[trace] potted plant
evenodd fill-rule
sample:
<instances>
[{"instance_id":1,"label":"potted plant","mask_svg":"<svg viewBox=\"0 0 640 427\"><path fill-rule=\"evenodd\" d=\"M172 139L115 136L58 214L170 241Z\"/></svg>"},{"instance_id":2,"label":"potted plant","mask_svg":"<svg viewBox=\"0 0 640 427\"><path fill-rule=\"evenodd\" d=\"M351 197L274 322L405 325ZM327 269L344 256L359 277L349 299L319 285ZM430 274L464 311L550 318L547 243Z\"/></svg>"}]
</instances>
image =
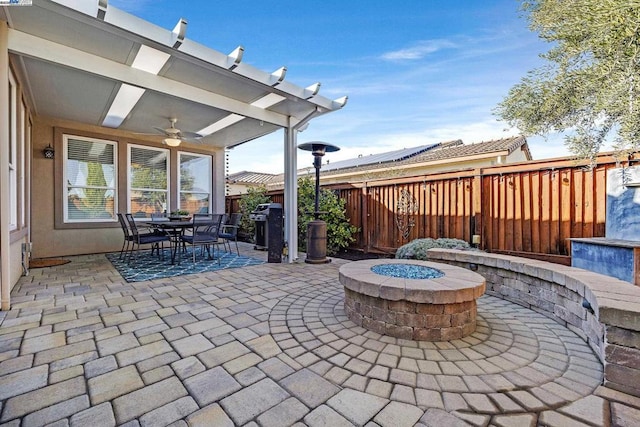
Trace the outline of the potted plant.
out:
<instances>
[{"instance_id":1,"label":"potted plant","mask_svg":"<svg viewBox=\"0 0 640 427\"><path fill-rule=\"evenodd\" d=\"M191 218L189 212L185 210L176 210L171 212L170 211L169 219L174 221L183 220L190 220Z\"/></svg>"}]
</instances>

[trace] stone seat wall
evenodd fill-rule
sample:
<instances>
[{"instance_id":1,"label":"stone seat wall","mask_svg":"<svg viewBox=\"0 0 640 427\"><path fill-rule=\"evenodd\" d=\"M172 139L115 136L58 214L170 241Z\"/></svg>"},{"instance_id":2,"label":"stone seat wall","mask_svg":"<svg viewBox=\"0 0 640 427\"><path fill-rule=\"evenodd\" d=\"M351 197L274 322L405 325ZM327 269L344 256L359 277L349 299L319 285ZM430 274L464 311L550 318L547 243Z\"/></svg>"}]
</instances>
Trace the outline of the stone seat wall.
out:
<instances>
[{"instance_id":1,"label":"stone seat wall","mask_svg":"<svg viewBox=\"0 0 640 427\"><path fill-rule=\"evenodd\" d=\"M431 249L428 253L429 261L442 262L474 270L486 278L486 293L521 305L548 316L581 336L591 347L604 364L604 385L614 389L640 397L640 287L618 279L578 268L523 258L477 251L467 251L443 249ZM583 307L583 301L589 302L591 309Z\"/></svg>"}]
</instances>

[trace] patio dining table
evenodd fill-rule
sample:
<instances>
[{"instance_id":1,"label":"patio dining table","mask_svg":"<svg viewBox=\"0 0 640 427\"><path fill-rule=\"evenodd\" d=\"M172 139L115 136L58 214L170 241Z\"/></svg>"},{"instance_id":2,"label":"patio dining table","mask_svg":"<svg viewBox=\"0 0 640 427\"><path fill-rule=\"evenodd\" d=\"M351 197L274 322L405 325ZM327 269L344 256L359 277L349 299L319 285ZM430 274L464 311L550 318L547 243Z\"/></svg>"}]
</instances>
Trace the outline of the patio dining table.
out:
<instances>
[{"instance_id":1,"label":"patio dining table","mask_svg":"<svg viewBox=\"0 0 640 427\"><path fill-rule=\"evenodd\" d=\"M154 220L145 223L152 228L157 228L167 233L170 239L171 255L171 264L175 264L176 257L180 243L180 236L182 236L187 229L193 228L194 224L194 221L190 220ZM196 220L195 225L215 225L217 222L210 220ZM178 257L178 263L180 263L180 259Z\"/></svg>"}]
</instances>

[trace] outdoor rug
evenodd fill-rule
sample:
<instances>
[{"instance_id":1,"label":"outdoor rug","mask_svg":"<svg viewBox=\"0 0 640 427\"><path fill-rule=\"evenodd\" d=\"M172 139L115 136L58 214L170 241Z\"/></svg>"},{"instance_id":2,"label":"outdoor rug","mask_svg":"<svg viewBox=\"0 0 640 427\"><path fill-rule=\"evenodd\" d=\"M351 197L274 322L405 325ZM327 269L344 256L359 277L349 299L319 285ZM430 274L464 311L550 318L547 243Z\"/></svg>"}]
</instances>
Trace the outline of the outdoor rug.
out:
<instances>
[{"instance_id":1,"label":"outdoor rug","mask_svg":"<svg viewBox=\"0 0 640 427\"><path fill-rule=\"evenodd\" d=\"M206 272L263 264L262 260L223 251L216 251L214 260L205 259L197 253L195 265L193 262L191 252L182 254L181 263L171 264L170 260L171 256L169 250L165 250L163 259L150 254L150 250L145 250L138 253L137 259L128 264L125 260L119 259L120 253L112 253L106 254L107 258L127 282L136 282ZM216 257L221 256L219 265Z\"/></svg>"}]
</instances>

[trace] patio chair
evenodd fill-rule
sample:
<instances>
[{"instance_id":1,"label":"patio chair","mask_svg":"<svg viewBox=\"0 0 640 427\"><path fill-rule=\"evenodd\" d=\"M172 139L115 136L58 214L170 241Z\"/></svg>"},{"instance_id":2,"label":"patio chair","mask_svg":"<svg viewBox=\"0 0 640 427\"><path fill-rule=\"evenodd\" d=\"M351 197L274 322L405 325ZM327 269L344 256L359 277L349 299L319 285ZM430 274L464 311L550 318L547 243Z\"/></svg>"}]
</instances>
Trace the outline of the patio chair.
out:
<instances>
[{"instance_id":1,"label":"patio chair","mask_svg":"<svg viewBox=\"0 0 640 427\"><path fill-rule=\"evenodd\" d=\"M124 253L125 255L125 259L128 254L129 250L129 246L133 240L133 238L130 232L128 227L127 222L123 214L117 213L118 220L123 231L124 239L122 247L120 252L119 259L122 259Z\"/></svg>"},{"instance_id":2,"label":"patio chair","mask_svg":"<svg viewBox=\"0 0 640 427\"><path fill-rule=\"evenodd\" d=\"M237 254L240 255L237 240L237 235L240 222L242 217L242 213L232 213L230 217L229 221L221 226L221 231L218 236L223 240L223 245L228 246L229 248L229 252L231 252L230 242L232 239L235 243Z\"/></svg>"},{"instance_id":3,"label":"patio chair","mask_svg":"<svg viewBox=\"0 0 640 427\"><path fill-rule=\"evenodd\" d=\"M136 244L139 252L140 246L149 244L152 245L151 250L151 254L153 254L154 249L157 250L158 255L164 256L164 241L170 241L169 235L164 234L160 234L153 232L141 233L137 226L133 215L129 213L125 214L132 238L132 247L129 253L129 262L131 262L133 252L136 251L136 260L137 258Z\"/></svg>"},{"instance_id":4,"label":"patio chair","mask_svg":"<svg viewBox=\"0 0 640 427\"><path fill-rule=\"evenodd\" d=\"M203 255L204 253L205 247L211 260L211 256L210 247L213 245L219 245L220 241L218 235L224 215L220 214L197 214L193 214L193 225L191 234L185 234L180 236L181 241L185 244L192 245L192 250L193 262L195 263L196 259L195 255L196 251L196 246L201 246ZM218 255L218 264L220 264L220 258Z\"/></svg>"}]
</instances>

